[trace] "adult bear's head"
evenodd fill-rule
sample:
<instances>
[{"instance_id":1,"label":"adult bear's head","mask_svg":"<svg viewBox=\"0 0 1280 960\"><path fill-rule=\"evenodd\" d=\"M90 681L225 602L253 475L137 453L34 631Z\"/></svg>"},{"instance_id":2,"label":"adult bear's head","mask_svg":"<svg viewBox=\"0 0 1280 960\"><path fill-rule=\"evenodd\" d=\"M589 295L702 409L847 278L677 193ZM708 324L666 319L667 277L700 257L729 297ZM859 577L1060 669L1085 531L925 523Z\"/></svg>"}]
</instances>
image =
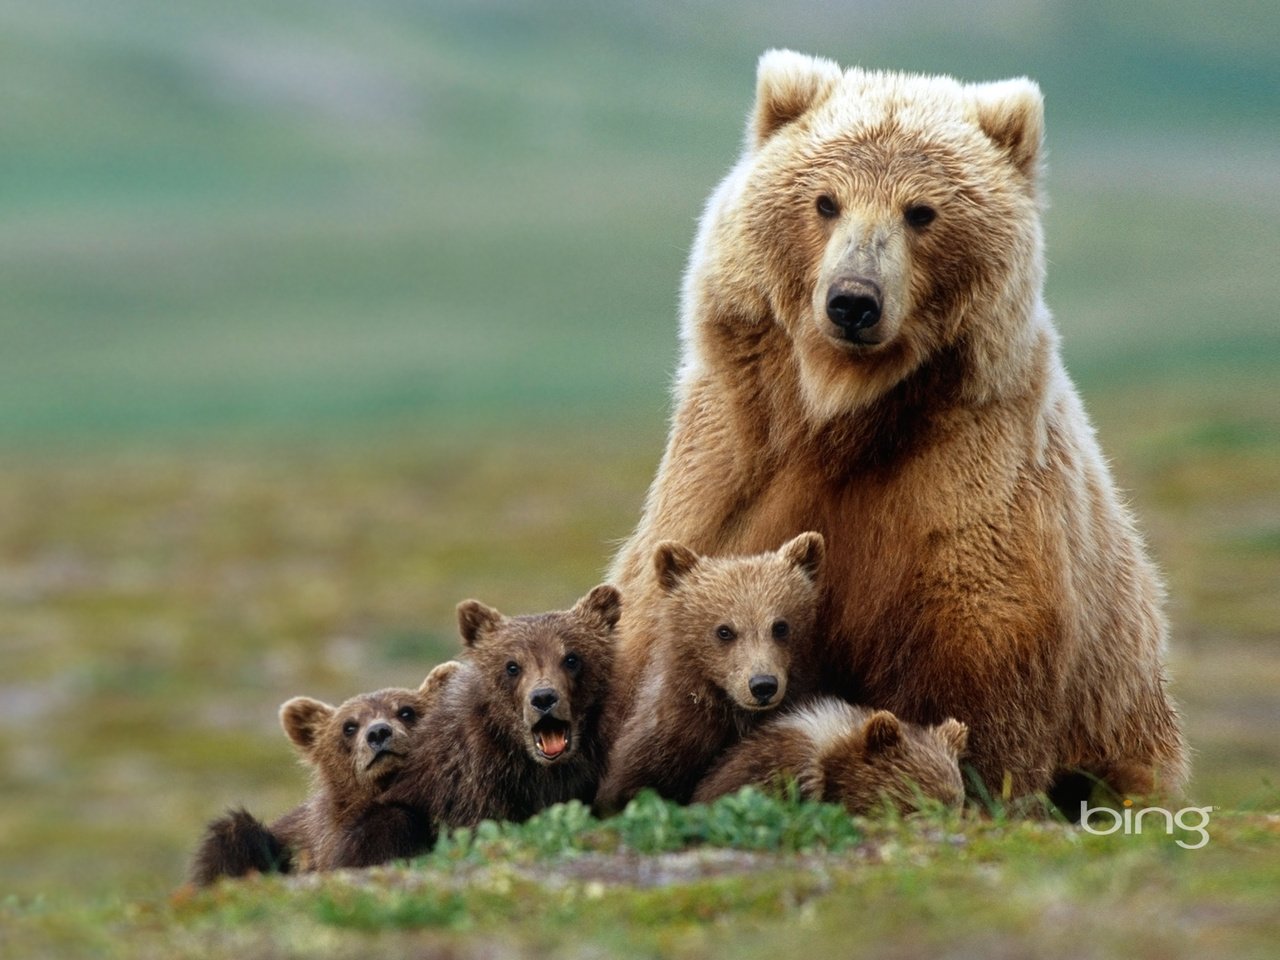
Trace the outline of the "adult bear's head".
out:
<instances>
[{"instance_id":1,"label":"adult bear's head","mask_svg":"<svg viewBox=\"0 0 1280 960\"><path fill-rule=\"evenodd\" d=\"M1037 85L1025 79L966 85L949 78L841 69L833 62L787 51L769 51L759 61L756 98L743 157L708 204L685 287L685 337L697 343L707 337L757 336L762 324L778 324L796 358L805 412L819 422L866 405L936 357L951 359L970 398L982 399L1025 386L1037 342L1049 323L1039 303L1043 264L1037 185L1043 124L1043 104Z\"/></svg>"}]
</instances>

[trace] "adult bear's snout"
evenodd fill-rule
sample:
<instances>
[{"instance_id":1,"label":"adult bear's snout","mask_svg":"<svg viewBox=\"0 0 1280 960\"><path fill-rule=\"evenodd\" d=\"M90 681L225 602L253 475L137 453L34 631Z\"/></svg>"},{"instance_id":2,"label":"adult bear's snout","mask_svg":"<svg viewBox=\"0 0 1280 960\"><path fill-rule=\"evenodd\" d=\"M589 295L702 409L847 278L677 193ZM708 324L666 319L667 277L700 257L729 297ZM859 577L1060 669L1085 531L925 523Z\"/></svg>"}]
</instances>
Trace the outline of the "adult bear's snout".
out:
<instances>
[{"instance_id":1,"label":"adult bear's snout","mask_svg":"<svg viewBox=\"0 0 1280 960\"><path fill-rule=\"evenodd\" d=\"M880 321L882 313L883 295L879 284L867 278L853 278L835 281L828 289L826 304L827 316L840 331L844 339L861 341L860 332L872 328Z\"/></svg>"}]
</instances>

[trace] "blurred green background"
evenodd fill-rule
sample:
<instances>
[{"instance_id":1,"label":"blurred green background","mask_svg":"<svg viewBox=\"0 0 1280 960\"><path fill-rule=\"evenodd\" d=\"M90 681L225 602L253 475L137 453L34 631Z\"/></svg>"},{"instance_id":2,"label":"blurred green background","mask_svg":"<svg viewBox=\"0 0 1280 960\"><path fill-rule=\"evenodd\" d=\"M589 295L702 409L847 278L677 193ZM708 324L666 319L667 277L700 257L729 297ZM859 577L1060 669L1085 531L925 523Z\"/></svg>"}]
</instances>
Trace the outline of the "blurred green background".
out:
<instances>
[{"instance_id":1,"label":"blurred green background","mask_svg":"<svg viewBox=\"0 0 1280 960\"><path fill-rule=\"evenodd\" d=\"M1280 15L1253 0L1176 0L919 3L545 3L383 0L251 3L240 0L44 0L0 5L0 769L0 894L157 896L175 885L202 822L234 802L273 816L299 799L305 783L274 720L277 704L300 692L337 701L362 688L413 683L454 647L453 604L473 594L512 613L565 605L594 584L635 520L664 437L680 273L703 199L736 156L761 50L784 45L854 64L954 74L970 81L1030 74L1047 97L1049 301L1103 444L1169 579L1174 684L1196 752L1193 798L1228 808L1280 808L1280 395Z\"/></svg>"}]
</instances>

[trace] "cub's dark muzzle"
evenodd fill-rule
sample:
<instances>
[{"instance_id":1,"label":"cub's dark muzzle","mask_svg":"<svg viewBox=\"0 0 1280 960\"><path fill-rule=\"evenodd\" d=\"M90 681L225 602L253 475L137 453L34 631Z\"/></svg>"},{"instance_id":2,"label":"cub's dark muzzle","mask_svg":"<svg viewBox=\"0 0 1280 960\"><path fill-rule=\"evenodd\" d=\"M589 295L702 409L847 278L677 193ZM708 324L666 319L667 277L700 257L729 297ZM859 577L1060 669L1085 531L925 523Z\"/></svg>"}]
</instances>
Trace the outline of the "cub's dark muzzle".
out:
<instances>
[{"instance_id":1,"label":"cub's dark muzzle","mask_svg":"<svg viewBox=\"0 0 1280 960\"><path fill-rule=\"evenodd\" d=\"M751 694L760 705L768 704L778 691L779 685L777 677L773 675L755 675L749 680L748 687Z\"/></svg>"},{"instance_id":2,"label":"cub's dark muzzle","mask_svg":"<svg viewBox=\"0 0 1280 960\"><path fill-rule=\"evenodd\" d=\"M393 729L387 722L378 722L371 725L367 730L365 735L366 741L370 747L376 750L382 749L387 740L391 738L393 734Z\"/></svg>"},{"instance_id":3,"label":"cub's dark muzzle","mask_svg":"<svg viewBox=\"0 0 1280 960\"><path fill-rule=\"evenodd\" d=\"M559 702L560 698L557 692L548 686L534 690L530 697L530 704L538 713L544 715L552 711Z\"/></svg>"}]
</instances>

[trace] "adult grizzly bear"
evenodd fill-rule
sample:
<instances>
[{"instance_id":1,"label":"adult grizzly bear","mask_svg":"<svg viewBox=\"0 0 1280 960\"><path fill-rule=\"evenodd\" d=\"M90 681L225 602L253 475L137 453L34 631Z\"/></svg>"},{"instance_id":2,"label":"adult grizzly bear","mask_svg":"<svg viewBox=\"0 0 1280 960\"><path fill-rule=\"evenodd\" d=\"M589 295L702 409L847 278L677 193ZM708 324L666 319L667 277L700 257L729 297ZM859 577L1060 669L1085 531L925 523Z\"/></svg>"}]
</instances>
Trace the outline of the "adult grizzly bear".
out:
<instances>
[{"instance_id":1,"label":"adult grizzly bear","mask_svg":"<svg viewBox=\"0 0 1280 960\"><path fill-rule=\"evenodd\" d=\"M948 78L864 71L782 50L762 56L743 156L707 202L685 279L682 310L683 354L670 439L638 527L615 560L612 575L628 599L621 630L624 683L643 673L661 602L651 560L657 542L672 538L703 554L760 552L809 529L826 537L824 686L845 697L924 725L955 717L971 729L967 762L992 792L1022 796L1046 789L1071 814L1095 777L1123 794L1178 790L1186 775L1178 714L1165 693L1161 585L1102 459L1081 402L1061 363L1056 332L1043 302L1039 178L1043 109L1039 87L1025 79L967 86Z\"/></svg>"}]
</instances>

